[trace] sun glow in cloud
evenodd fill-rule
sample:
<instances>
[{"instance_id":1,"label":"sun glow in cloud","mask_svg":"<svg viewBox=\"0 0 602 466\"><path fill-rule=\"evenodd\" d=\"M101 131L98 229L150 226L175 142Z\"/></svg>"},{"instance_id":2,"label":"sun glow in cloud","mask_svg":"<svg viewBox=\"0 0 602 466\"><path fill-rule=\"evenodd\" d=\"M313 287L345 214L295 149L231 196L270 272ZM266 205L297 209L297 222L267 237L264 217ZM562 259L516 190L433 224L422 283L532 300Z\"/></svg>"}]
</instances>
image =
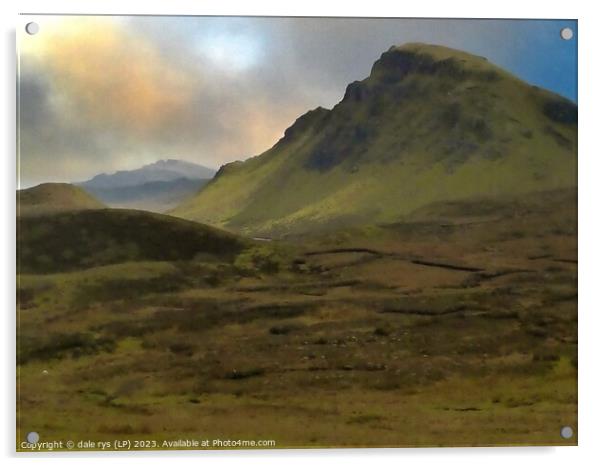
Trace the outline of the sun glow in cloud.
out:
<instances>
[{"instance_id":1,"label":"sun glow in cloud","mask_svg":"<svg viewBox=\"0 0 602 466\"><path fill-rule=\"evenodd\" d=\"M55 95L54 101L61 106L60 110L65 117L70 116L75 123L83 119L96 124L99 128L120 129L142 133L154 131L166 121L185 109L193 90L190 77L166 64L150 43L142 38L129 33L123 23L112 19L92 18L67 18L59 21L42 21L39 34L21 41L24 58L31 57L47 75Z\"/></svg>"}]
</instances>

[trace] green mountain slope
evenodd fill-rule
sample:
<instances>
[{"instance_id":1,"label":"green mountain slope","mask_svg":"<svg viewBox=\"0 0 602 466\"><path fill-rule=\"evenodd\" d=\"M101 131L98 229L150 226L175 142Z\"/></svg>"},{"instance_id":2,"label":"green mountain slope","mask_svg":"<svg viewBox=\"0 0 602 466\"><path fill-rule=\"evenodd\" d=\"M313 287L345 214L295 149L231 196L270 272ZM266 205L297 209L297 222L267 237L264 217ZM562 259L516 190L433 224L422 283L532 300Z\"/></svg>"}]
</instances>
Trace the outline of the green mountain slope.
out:
<instances>
[{"instance_id":1,"label":"green mountain slope","mask_svg":"<svg viewBox=\"0 0 602 466\"><path fill-rule=\"evenodd\" d=\"M105 208L104 204L97 200L81 188L67 183L45 183L34 187L17 191L17 215L35 215L66 211L93 209L100 209Z\"/></svg>"},{"instance_id":2,"label":"green mountain slope","mask_svg":"<svg viewBox=\"0 0 602 466\"><path fill-rule=\"evenodd\" d=\"M174 261L201 258L209 260L230 260L248 246L247 242L233 234L193 222L164 215L141 211L120 209L101 209L64 212L54 214L19 217L17 241L19 273L41 273L60 272L132 261Z\"/></svg>"},{"instance_id":3,"label":"green mountain slope","mask_svg":"<svg viewBox=\"0 0 602 466\"><path fill-rule=\"evenodd\" d=\"M300 117L271 149L256 158L223 166L214 179L194 197L171 212L175 215L255 235L278 235L338 228L344 226L392 222L431 202L460 200L478 196L491 197L576 186L577 106L566 99L530 85L482 58L449 48L420 44L389 48L374 65L369 78L349 84L342 101L331 110L318 108Z\"/></svg>"}]
</instances>

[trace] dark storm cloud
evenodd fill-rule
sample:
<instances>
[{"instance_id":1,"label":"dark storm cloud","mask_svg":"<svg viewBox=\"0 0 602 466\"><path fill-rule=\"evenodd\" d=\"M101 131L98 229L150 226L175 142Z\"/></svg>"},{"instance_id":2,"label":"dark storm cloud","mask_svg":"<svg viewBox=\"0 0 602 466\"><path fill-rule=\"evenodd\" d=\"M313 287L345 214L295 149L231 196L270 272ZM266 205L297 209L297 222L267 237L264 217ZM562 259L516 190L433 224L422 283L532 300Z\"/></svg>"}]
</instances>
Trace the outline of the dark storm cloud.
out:
<instances>
[{"instance_id":1,"label":"dark storm cloud","mask_svg":"<svg viewBox=\"0 0 602 466\"><path fill-rule=\"evenodd\" d=\"M20 129L19 138L21 154L19 168L22 180L27 186L51 180L71 180L74 173L78 173L84 165L94 165L90 160L100 160L105 152L111 149L110 144L105 145L94 127L75 128L64 121L53 106L51 100L53 92L42 71L36 67L29 67L21 75L19 82L19 111ZM97 164L96 169L102 168L102 164ZM110 143L105 137L104 142Z\"/></svg>"},{"instance_id":2,"label":"dark storm cloud","mask_svg":"<svg viewBox=\"0 0 602 466\"><path fill-rule=\"evenodd\" d=\"M537 28L518 21L439 21L292 18L208 18L146 17L81 19L73 17L47 25L40 19L41 31L38 35L21 37L20 77L21 127L20 148L22 185L31 185L42 181L81 180L98 173L136 167L162 158L180 158L215 167L227 162L255 155L270 147L299 115L317 106L331 107L340 100L348 83L366 77L376 59L392 45L417 41L446 45L489 57L493 61L520 74L533 39L529 36L537 29L537 37L546 37L549 23L537 23ZM539 75L545 76L545 66L541 65ZM537 81L538 74L531 73L530 80ZM540 44L538 53L549 45ZM513 40L504 47L509 36Z\"/></svg>"}]
</instances>

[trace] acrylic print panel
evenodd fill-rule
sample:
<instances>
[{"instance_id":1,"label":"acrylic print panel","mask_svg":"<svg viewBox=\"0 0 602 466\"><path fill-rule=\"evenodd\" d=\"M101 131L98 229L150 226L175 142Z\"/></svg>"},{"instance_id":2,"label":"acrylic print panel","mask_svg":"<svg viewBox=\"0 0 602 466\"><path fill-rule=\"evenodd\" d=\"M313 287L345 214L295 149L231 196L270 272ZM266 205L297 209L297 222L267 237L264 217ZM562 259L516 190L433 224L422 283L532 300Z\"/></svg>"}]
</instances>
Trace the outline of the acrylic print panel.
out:
<instances>
[{"instance_id":1,"label":"acrylic print panel","mask_svg":"<svg viewBox=\"0 0 602 466\"><path fill-rule=\"evenodd\" d=\"M133 17L21 16L18 27L19 103L17 450L68 450L576 445L577 441L577 22L572 20L468 20L220 17Z\"/></svg>"}]
</instances>

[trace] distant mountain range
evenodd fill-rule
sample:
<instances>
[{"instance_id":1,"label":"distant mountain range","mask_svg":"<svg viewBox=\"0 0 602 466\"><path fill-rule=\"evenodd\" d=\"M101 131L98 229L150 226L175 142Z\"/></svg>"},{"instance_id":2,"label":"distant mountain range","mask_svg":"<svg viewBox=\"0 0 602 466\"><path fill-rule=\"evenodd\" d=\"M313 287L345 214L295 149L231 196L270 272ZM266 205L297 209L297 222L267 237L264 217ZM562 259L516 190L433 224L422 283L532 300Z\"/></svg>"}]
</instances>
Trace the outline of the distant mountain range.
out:
<instances>
[{"instance_id":1,"label":"distant mountain range","mask_svg":"<svg viewBox=\"0 0 602 466\"><path fill-rule=\"evenodd\" d=\"M180 160L169 159L158 161L135 170L121 171L111 174L100 174L87 181L76 184L111 207L132 208L160 212L169 210L197 192L215 175L215 170L204 166Z\"/></svg>"},{"instance_id":2,"label":"distant mountain range","mask_svg":"<svg viewBox=\"0 0 602 466\"><path fill-rule=\"evenodd\" d=\"M414 43L389 48L374 64L368 78L348 84L343 100L331 109L317 108L300 117L271 149L254 158L225 165L205 188L173 210L170 214L255 236L274 236L345 228L350 226L397 222L415 210L434 202L512 195L576 186L577 105L565 98L527 83L481 57L445 47Z\"/></svg>"}]
</instances>

